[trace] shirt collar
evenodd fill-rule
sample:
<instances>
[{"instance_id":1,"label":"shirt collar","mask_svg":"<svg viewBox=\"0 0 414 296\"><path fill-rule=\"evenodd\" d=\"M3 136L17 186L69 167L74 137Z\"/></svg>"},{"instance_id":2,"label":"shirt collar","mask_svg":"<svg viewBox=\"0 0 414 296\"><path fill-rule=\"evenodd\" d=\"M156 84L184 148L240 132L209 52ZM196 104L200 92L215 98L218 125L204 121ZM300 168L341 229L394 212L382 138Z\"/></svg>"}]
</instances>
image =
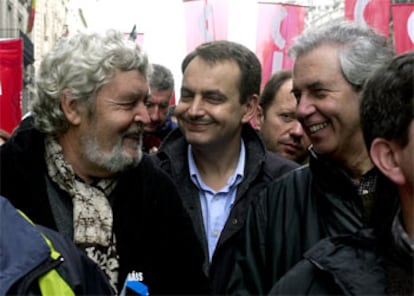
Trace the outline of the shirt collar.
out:
<instances>
[{"instance_id":1,"label":"shirt collar","mask_svg":"<svg viewBox=\"0 0 414 296\"><path fill-rule=\"evenodd\" d=\"M237 186L242 180L244 176L245 161L246 155L246 150L245 145L243 139L241 139L240 152L238 163L236 168L234 172L227 182L227 187L231 188ZM189 170L191 178L194 184L200 189L203 186L199 183L203 183L199 172L194 160L192 152L192 146L193 145L189 144L187 149L187 153L189 164Z\"/></svg>"}]
</instances>

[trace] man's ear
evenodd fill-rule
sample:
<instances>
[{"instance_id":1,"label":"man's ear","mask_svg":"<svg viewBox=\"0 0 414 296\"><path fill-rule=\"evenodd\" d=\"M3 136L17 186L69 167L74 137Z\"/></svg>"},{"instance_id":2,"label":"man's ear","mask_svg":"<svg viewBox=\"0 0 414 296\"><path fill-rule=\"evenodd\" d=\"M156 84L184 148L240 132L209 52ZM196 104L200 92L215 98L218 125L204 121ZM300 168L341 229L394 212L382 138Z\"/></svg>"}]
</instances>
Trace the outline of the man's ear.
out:
<instances>
[{"instance_id":1,"label":"man's ear","mask_svg":"<svg viewBox=\"0 0 414 296\"><path fill-rule=\"evenodd\" d=\"M260 130L264 122L264 113L263 108L259 105L258 105L256 114L254 118L255 120L255 126L257 130Z\"/></svg>"},{"instance_id":2,"label":"man's ear","mask_svg":"<svg viewBox=\"0 0 414 296\"><path fill-rule=\"evenodd\" d=\"M77 100L73 99L71 93L69 89L64 89L61 94L60 98L61 106L62 110L65 115L67 119L71 124L76 125L80 124L81 120L78 103Z\"/></svg>"},{"instance_id":3,"label":"man's ear","mask_svg":"<svg viewBox=\"0 0 414 296\"><path fill-rule=\"evenodd\" d=\"M254 120L254 118L256 114L258 106L259 96L255 94L249 97L245 105L244 106L245 110L244 114L242 118L242 122L245 123L250 122L248 121Z\"/></svg>"},{"instance_id":4,"label":"man's ear","mask_svg":"<svg viewBox=\"0 0 414 296\"><path fill-rule=\"evenodd\" d=\"M398 144L391 141L386 140L382 138L376 138L372 143L370 153L372 160L377 168L387 177L394 183L398 185L401 185L405 183L406 179L400 166L400 160L398 152L399 148Z\"/></svg>"}]
</instances>

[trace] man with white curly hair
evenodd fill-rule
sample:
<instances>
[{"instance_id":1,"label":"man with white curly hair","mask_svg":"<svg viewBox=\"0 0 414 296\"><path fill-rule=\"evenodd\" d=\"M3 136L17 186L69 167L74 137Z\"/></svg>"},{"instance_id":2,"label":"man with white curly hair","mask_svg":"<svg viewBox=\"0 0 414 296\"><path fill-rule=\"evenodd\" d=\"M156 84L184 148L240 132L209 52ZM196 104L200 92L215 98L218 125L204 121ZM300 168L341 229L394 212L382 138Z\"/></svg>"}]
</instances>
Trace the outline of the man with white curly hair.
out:
<instances>
[{"instance_id":1,"label":"man with white curly hair","mask_svg":"<svg viewBox=\"0 0 414 296\"><path fill-rule=\"evenodd\" d=\"M32 219L34 223L49 227L67 235L99 265L119 292L128 273L135 271L152 294L204 294L206 286L201 267L203 256L190 221L180 202L174 185L166 175L152 165L151 161L142 153L142 137L145 124L150 122L146 106L149 94L148 80L151 70L147 57L135 43L127 40L121 33L112 30L104 34L79 34L63 40L42 59L37 80L37 96L31 107L31 115L23 121L8 143L1 147L1 193Z\"/></svg>"}]
</instances>

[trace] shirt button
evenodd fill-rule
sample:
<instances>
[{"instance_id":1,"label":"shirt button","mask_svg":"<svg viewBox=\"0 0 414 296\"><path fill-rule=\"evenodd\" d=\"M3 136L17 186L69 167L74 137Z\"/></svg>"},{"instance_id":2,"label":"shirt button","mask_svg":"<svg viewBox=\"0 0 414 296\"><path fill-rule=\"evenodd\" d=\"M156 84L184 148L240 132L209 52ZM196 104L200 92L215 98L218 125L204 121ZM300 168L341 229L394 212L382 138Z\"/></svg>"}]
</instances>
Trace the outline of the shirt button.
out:
<instances>
[{"instance_id":1,"label":"shirt button","mask_svg":"<svg viewBox=\"0 0 414 296\"><path fill-rule=\"evenodd\" d=\"M215 201L219 200L219 196L217 195L215 195L214 198Z\"/></svg>"},{"instance_id":2,"label":"shirt button","mask_svg":"<svg viewBox=\"0 0 414 296\"><path fill-rule=\"evenodd\" d=\"M238 224L238 220L239 219L235 218L233 219L232 220L232 224L234 225Z\"/></svg>"},{"instance_id":3,"label":"shirt button","mask_svg":"<svg viewBox=\"0 0 414 296\"><path fill-rule=\"evenodd\" d=\"M214 230L213 232L213 236L217 237L219 233L217 230Z\"/></svg>"}]
</instances>

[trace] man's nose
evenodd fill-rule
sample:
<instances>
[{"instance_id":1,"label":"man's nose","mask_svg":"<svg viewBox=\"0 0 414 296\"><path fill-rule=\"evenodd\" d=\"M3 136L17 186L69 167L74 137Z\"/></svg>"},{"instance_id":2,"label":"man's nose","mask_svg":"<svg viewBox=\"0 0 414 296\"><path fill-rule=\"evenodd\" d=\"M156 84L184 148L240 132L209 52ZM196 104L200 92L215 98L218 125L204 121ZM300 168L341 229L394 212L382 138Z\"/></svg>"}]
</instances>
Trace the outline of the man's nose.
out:
<instances>
[{"instance_id":1,"label":"man's nose","mask_svg":"<svg viewBox=\"0 0 414 296\"><path fill-rule=\"evenodd\" d=\"M150 122L150 118L147 107L145 106L144 102L139 102L141 103L138 103L134 110L134 119L133 117L134 122L141 122L144 124L149 124Z\"/></svg>"},{"instance_id":2,"label":"man's nose","mask_svg":"<svg viewBox=\"0 0 414 296\"><path fill-rule=\"evenodd\" d=\"M302 94L299 101L297 105L296 114L298 119L300 119L300 120L305 118L311 114L315 111L315 107L312 102L312 101L306 94Z\"/></svg>"},{"instance_id":3,"label":"man's nose","mask_svg":"<svg viewBox=\"0 0 414 296\"><path fill-rule=\"evenodd\" d=\"M151 121L158 121L160 117L159 111L159 107L158 106L154 106L149 112L149 114Z\"/></svg>"},{"instance_id":4,"label":"man's nose","mask_svg":"<svg viewBox=\"0 0 414 296\"><path fill-rule=\"evenodd\" d=\"M188 114L191 116L196 116L200 114L203 110L203 101L201 95L195 95L194 99L191 102L191 104L188 109Z\"/></svg>"},{"instance_id":5,"label":"man's nose","mask_svg":"<svg viewBox=\"0 0 414 296\"><path fill-rule=\"evenodd\" d=\"M290 131L293 136L298 137L302 137L304 134L303 126L302 125L298 120L294 120L292 123L292 126Z\"/></svg>"}]
</instances>

